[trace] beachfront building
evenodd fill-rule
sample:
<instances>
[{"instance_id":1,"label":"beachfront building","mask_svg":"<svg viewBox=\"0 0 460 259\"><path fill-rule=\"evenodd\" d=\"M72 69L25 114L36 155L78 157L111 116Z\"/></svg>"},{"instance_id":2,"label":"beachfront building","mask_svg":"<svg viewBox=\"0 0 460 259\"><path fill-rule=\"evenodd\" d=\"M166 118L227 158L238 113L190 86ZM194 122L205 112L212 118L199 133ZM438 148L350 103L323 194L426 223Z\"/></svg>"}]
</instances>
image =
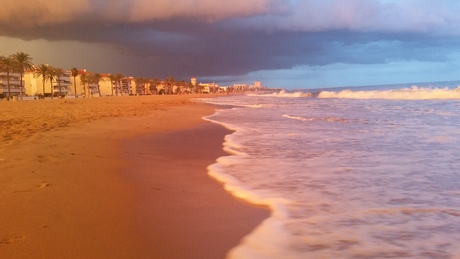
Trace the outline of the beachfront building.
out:
<instances>
[{"instance_id":1,"label":"beachfront building","mask_svg":"<svg viewBox=\"0 0 460 259\"><path fill-rule=\"evenodd\" d=\"M119 81L112 81L110 78L111 74L100 74L101 78L98 84L94 82L84 86L89 90L88 97L94 97L101 96L112 96L112 92L114 96L123 96L137 94L150 94L149 84L146 80L141 82L130 76L121 78ZM85 95L85 89L81 81L81 77L84 73L88 77L95 74L86 70L87 69L83 69L79 71L77 78L76 76L77 94L80 95ZM73 78L72 83L73 85Z\"/></svg>"},{"instance_id":2,"label":"beachfront building","mask_svg":"<svg viewBox=\"0 0 460 259\"><path fill-rule=\"evenodd\" d=\"M247 84L241 84L237 83L239 84L234 84L233 87L234 90L237 91L241 92L242 91L246 91L250 90L250 86Z\"/></svg>"},{"instance_id":3,"label":"beachfront building","mask_svg":"<svg viewBox=\"0 0 460 259\"><path fill-rule=\"evenodd\" d=\"M164 80L161 81L157 83L159 84L156 85L157 93L161 95L165 94L166 92L166 84Z\"/></svg>"},{"instance_id":4,"label":"beachfront building","mask_svg":"<svg viewBox=\"0 0 460 259\"><path fill-rule=\"evenodd\" d=\"M137 95L141 95L145 94L145 83L143 82L141 82L137 80L135 82L135 89L134 93Z\"/></svg>"},{"instance_id":5,"label":"beachfront building","mask_svg":"<svg viewBox=\"0 0 460 259\"><path fill-rule=\"evenodd\" d=\"M114 89L113 92L115 96L118 86L117 82L111 82L110 77L109 79L110 74L99 74L100 78L98 83L91 80L86 80L97 73L90 72L85 69L80 69L82 70L78 70L78 74L75 78L75 84L77 91L77 95L84 96L92 97L107 96L112 96L112 84ZM72 91L71 92L73 96L75 87L72 86ZM82 81L82 80L82 76L87 79ZM72 80L72 84L73 86L73 77Z\"/></svg>"},{"instance_id":6,"label":"beachfront building","mask_svg":"<svg viewBox=\"0 0 460 259\"><path fill-rule=\"evenodd\" d=\"M101 94L101 96L111 96L112 94L112 84L109 77L109 74L101 74L102 78L99 82L99 90Z\"/></svg>"},{"instance_id":7,"label":"beachfront building","mask_svg":"<svg viewBox=\"0 0 460 259\"><path fill-rule=\"evenodd\" d=\"M208 83L200 83L199 86L199 92L204 93L210 93L210 84Z\"/></svg>"},{"instance_id":8,"label":"beachfront building","mask_svg":"<svg viewBox=\"0 0 460 259\"><path fill-rule=\"evenodd\" d=\"M214 83L199 83L198 86L198 92L203 93L217 93L219 90L219 85L213 82Z\"/></svg>"},{"instance_id":9,"label":"beachfront building","mask_svg":"<svg viewBox=\"0 0 460 259\"><path fill-rule=\"evenodd\" d=\"M8 96L8 80L9 82L10 92L11 96L19 96L21 91L20 86L20 73L14 73L10 72L8 77L7 73L3 72L1 73L0 74L0 96L4 97Z\"/></svg>"},{"instance_id":10,"label":"beachfront building","mask_svg":"<svg viewBox=\"0 0 460 259\"><path fill-rule=\"evenodd\" d=\"M254 88L257 89L261 89L262 87L262 83L259 81L255 81L254 84Z\"/></svg>"},{"instance_id":11,"label":"beachfront building","mask_svg":"<svg viewBox=\"0 0 460 259\"><path fill-rule=\"evenodd\" d=\"M101 77L98 83L87 79L96 74L83 69L78 69L78 75L74 78L71 74L71 70L66 70L60 77L53 80L53 91L55 95L61 93L62 96L82 96L95 97L112 95L112 86L108 74L100 74ZM25 74L26 92L28 96L43 95L43 81L41 76L36 76L32 71L28 71ZM50 84L49 80L45 80L45 94L50 94Z\"/></svg>"},{"instance_id":12,"label":"beachfront building","mask_svg":"<svg viewBox=\"0 0 460 259\"><path fill-rule=\"evenodd\" d=\"M124 77L118 81L111 81L110 74L99 74L88 71L85 69L78 69L78 75L74 78L71 70L64 70L62 74L58 77L54 77L52 82L47 79L43 82L43 76L35 74L35 69L25 71L23 77L23 92L24 96L51 96L51 94L63 96L97 97L102 96L111 96L112 94L118 96L136 94L141 92L145 94L150 92L149 85L146 81L140 89L136 89L136 80L132 77ZM12 96L20 96L20 73L9 73L10 91ZM6 73L0 73L0 97L7 96L8 90ZM99 76L99 81L95 83L94 78L95 74Z\"/></svg>"},{"instance_id":13,"label":"beachfront building","mask_svg":"<svg viewBox=\"0 0 460 259\"><path fill-rule=\"evenodd\" d=\"M136 92L136 83L134 77L123 77L121 81L121 86L119 90L118 88L118 92L117 95L130 95Z\"/></svg>"},{"instance_id":14,"label":"beachfront building","mask_svg":"<svg viewBox=\"0 0 460 259\"><path fill-rule=\"evenodd\" d=\"M229 90L228 86L219 86L218 88L218 92L221 93L225 93L229 92Z\"/></svg>"},{"instance_id":15,"label":"beachfront building","mask_svg":"<svg viewBox=\"0 0 460 259\"><path fill-rule=\"evenodd\" d=\"M87 83L83 83L85 80L82 81L82 75L86 75L83 77L86 77L90 75L92 73L90 73L84 69L80 69L78 70L78 74L74 79L72 75L71 78L71 82L70 91L67 93L70 95L75 95L75 89L76 91L76 95L79 96L84 96L93 94L98 91L96 90L97 86L93 84L89 84L89 89Z\"/></svg>"},{"instance_id":16,"label":"beachfront building","mask_svg":"<svg viewBox=\"0 0 460 259\"><path fill-rule=\"evenodd\" d=\"M43 76L38 76L31 70L24 72L24 81L25 95L28 96L49 95L53 93L56 95L60 95L65 96L72 92L71 85L72 87L70 71L63 71L63 74L58 77L53 78L53 81L45 80L45 87L43 88ZM45 93L43 93L43 89L45 89Z\"/></svg>"},{"instance_id":17,"label":"beachfront building","mask_svg":"<svg viewBox=\"0 0 460 259\"><path fill-rule=\"evenodd\" d=\"M29 70L24 72L24 92L26 96L33 96L37 95L42 92L42 83L41 79L39 82L35 77L34 72Z\"/></svg>"},{"instance_id":18,"label":"beachfront building","mask_svg":"<svg viewBox=\"0 0 460 259\"><path fill-rule=\"evenodd\" d=\"M43 81L41 76L37 76L35 75L33 70L29 70L24 72L24 78L25 84L24 82L25 91L25 95L28 96L32 96L43 95ZM45 92L51 93L50 89L50 85L47 80L45 83Z\"/></svg>"},{"instance_id":19,"label":"beachfront building","mask_svg":"<svg viewBox=\"0 0 460 259\"><path fill-rule=\"evenodd\" d=\"M71 93L71 74L70 76L71 72L69 71L64 71L64 73L58 77L53 80L53 93L57 93L61 96L65 96Z\"/></svg>"},{"instance_id":20,"label":"beachfront building","mask_svg":"<svg viewBox=\"0 0 460 259\"><path fill-rule=\"evenodd\" d=\"M136 78L135 83L135 94L138 95L146 95L151 94L150 85L150 80L146 78L138 77L140 78Z\"/></svg>"}]
</instances>

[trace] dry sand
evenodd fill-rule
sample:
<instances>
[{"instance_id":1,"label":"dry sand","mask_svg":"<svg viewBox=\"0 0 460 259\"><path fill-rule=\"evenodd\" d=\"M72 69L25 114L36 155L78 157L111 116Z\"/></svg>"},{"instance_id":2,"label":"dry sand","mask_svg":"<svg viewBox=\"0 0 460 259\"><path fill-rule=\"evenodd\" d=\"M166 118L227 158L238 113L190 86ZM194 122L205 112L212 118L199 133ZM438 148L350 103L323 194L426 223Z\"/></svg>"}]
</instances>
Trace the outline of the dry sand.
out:
<instances>
[{"instance_id":1,"label":"dry sand","mask_svg":"<svg viewBox=\"0 0 460 259\"><path fill-rule=\"evenodd\" d=\"M239 240L267 216L268 212L248 205L235 199L223 190L222 186L207 176L205 167L214 162L218 156L225 155L222 150L223 137L228 131L219 126L203 121L200 117L214 113L214 106L191 102L189 98L198 96L143 96L83 99L45 100L14 102L0 102L0 258L223 258L228 250L238 244Z\"/></svg>"}]
</instances>

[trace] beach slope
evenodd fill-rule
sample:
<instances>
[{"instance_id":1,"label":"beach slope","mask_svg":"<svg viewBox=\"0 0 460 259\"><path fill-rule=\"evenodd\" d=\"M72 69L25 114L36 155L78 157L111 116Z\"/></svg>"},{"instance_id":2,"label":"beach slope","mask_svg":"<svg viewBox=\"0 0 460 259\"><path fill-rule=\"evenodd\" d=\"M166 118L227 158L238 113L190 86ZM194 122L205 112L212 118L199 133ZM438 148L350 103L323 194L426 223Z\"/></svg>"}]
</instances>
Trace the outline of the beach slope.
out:
<instances>
[{"instance_id":1,"label":"beach slope","mask_svg":"<svg viewBox=\"0 0 460 259\"><path fill-rule=\"evenodd\" d=\"M219 126L203 121L200 117L214 113L214 107L204 104L194 103L189 96L146 96L138 97L50 100L41 100L25 102L1 102L0 187L0 206L2 210L0 224L0 258L222 258L229 249L238 244L239 240L268 215L267 211L249 206L235 199L223 190L222 186L207 176L206 166L214 162L218 156L225 155L222 150L223 136L229 132Z\"/></svg>"}]
</instances>

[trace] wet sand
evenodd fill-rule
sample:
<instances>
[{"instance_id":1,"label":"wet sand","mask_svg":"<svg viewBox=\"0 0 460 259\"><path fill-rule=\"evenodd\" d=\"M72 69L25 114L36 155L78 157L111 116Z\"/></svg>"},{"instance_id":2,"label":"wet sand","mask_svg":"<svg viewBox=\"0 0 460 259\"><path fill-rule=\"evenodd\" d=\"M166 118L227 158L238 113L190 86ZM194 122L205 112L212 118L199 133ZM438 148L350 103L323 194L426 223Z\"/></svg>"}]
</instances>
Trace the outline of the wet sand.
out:
<instances>
[{"instance_id":1,"label":"wet sand","mask_svg":"<svg viewBox=\"0 0 460 259\"><path fill-rule=\"evenodd\" d=\"M223 155L222 144L224 135L229 133L226 129L202 120L202 116L212 114L215 107L190 101L190 96L147 96L135 97L27 101L19 102L0 102L1 121L0 128L2 141L0 145L0 206L2 210L0 224L0 258L221 258L261 221L268 216L268 212L237 200L224 191L221 185L207 176L206 166L214 162L217 157Z\"/></svg>"}]
</instances>

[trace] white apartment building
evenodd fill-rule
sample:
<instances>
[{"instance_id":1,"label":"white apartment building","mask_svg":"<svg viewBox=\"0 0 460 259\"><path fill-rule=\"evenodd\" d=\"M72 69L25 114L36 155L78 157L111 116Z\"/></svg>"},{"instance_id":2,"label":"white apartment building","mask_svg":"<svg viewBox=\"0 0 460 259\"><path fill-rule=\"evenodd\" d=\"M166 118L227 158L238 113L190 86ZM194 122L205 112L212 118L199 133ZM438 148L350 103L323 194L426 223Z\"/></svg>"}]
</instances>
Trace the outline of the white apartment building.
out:
<instances>
[{"instance_id":1,"label":"white apartment building","mask_svg":"<svg viewBox=\"0 0 460 259\"><path fill-rule=\"evenodd\" d=\"M122 79L121 89L118 89L118 95L129 95L135 93L136 85L136 83L134 77L126 77Z\"/></svg>"},{"instance_id":2,"label":"white apartment building","mask_svg":"<svg viewBox=\"0 0 460 259\"><path fill-rule=\"evenodd\" d=\"M73 93L71 79L71 75L70 71L64 71L64 74L57 78L53 78L53 83L46 79L44 87L43 86L43 77L35 75L34 71L26 71L24 74L24 79L25 95L32 96L43 95L43 88L44 90L45 94L51 94L52 91L55 94L67 95Z\"/></svg>"},{"instance_id":3,"label":"white apartment building","mask_svg":"<svg viewBox=\"0 0 460 259\"><path fill-rule=\"evenodd\" d=\"M19 96L21 91L20 86L20 73L9 73L9 82L10 92L11 96ZM8 96L8 78L7 73L1 71L0 76L0 96ZM24 87L24 83L23 81L23 85Z\"/></svg>"},{"instance_id":4,"label":"white apartment building","mask_svg":"<svg viewBox=\"0 0 460 259\"><path fill-rule=\"evenodd\" d=\"M64 74L59 77L60 78L55 78L53 81L53 92L62 95L67 95L71 93L72 93L71 85L72 87L71 78L71 72L69 71L65 71Z\"/></svg>"}]
</instances>

